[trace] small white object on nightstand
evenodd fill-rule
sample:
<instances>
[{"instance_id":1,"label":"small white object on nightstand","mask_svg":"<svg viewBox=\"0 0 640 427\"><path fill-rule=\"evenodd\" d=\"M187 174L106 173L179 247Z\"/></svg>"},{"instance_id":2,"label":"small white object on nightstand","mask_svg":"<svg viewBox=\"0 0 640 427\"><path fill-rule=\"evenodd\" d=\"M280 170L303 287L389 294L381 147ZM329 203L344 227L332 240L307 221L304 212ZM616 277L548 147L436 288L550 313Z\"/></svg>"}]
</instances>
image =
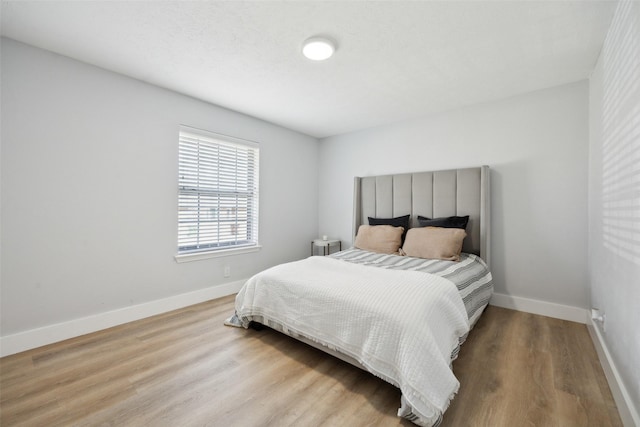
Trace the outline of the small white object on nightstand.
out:
<instances>
[{"instance_id":1,"label":"small white object on nightstand","mask_svg":"<svg viewBox=\"0 0 640 427\"><path fill-rule=\"evenodd\" d=\"M320 239L316 239L311 242L311 255L314 255L314 247L323 247L323 255L329 255L331 252L331 246L338 246L340 252L341 250L341 241L336 239L330 239L325 235Z\"/></svg>"}]
</instances>

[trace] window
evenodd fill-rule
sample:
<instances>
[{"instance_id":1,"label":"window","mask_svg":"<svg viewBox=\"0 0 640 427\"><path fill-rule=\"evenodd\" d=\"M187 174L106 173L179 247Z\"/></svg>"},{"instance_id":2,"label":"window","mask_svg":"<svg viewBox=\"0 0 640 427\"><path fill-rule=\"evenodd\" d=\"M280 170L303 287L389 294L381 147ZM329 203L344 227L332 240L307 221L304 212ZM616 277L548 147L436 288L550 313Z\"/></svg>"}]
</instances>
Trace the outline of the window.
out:
<instances>
[{"instance_id":1,"label":"window","mask_svg":"<svg viewBox=\"0 0 640 427\"><path fill-rule=\"evenodd\" d=\"M183 255L207 253L214 256L224 250L258 249L258 185L259 149L257 143L181 126L179 134L178 258Z\"/></svg>"}]
</instances>

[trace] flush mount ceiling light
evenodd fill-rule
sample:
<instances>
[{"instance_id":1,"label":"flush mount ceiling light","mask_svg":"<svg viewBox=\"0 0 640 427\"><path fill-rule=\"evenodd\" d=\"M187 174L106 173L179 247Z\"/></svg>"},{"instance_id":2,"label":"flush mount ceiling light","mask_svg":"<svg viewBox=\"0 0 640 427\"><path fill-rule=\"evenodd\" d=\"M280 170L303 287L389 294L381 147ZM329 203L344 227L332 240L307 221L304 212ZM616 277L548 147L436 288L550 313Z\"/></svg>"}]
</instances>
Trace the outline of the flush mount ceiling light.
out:
<instances>
[{"instance_id":1,"label":"flush mount ceiling light","mask_svg":"<svg viewBox=\"0 0 640 427\"><path fill-rule=\"evenodd\" d=\"M326 60L332 56L336 49L335 42L326 37L316 36L306 40L303 45L302 52L304 56L311 60L318 61Z\"/></svg>"}]
</instances>

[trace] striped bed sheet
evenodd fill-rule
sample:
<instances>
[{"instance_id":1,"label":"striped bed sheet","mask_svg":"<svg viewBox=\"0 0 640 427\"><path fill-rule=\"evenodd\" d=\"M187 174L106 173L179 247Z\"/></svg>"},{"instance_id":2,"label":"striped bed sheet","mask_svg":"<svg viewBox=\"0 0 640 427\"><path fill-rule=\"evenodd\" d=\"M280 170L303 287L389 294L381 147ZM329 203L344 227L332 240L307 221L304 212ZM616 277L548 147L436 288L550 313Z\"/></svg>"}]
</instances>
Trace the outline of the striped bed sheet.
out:
<instances>
[{"instance_id":1,"label":"striped bed sheet","mask_svg":"<svg viewBox=\"0 0 640 427\"><path fill-rule=\"evenodd\" d=\"M462 298L469 319L470 327L474 326L488 303L493 291L492 275L487 265L478 255L462 253L459 262L418 258L403 256L375 253L355 248L351 248L346 250L332 254L330 257L352 263L395 270L419 271L436 275L449 280L455 284Z\"/></svg>"}]
</instances>

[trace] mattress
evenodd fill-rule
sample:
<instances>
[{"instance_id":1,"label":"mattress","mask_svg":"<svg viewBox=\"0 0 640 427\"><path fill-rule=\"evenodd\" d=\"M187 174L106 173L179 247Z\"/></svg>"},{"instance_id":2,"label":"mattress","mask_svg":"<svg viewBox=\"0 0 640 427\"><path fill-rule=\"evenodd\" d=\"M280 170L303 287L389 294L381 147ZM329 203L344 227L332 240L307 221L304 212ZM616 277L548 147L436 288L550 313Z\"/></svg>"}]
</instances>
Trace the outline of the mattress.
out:
<instances>
[{"instance_id":1,"label":"mattress","mask_svg":"<svg viewBox=\"0 0 640 427\"><path fill-rule=\"evenodd\" d=\"M488 303L493 291L492 276L487 265L478 255L462 253L459 262L417 258L404 256L375 253L354 248L331 254L330 257L352 263L394 270L417 271L433 274L449 280L455 284L463 300L471 328L476 323Z\"/></svg>"}]
</instances>

